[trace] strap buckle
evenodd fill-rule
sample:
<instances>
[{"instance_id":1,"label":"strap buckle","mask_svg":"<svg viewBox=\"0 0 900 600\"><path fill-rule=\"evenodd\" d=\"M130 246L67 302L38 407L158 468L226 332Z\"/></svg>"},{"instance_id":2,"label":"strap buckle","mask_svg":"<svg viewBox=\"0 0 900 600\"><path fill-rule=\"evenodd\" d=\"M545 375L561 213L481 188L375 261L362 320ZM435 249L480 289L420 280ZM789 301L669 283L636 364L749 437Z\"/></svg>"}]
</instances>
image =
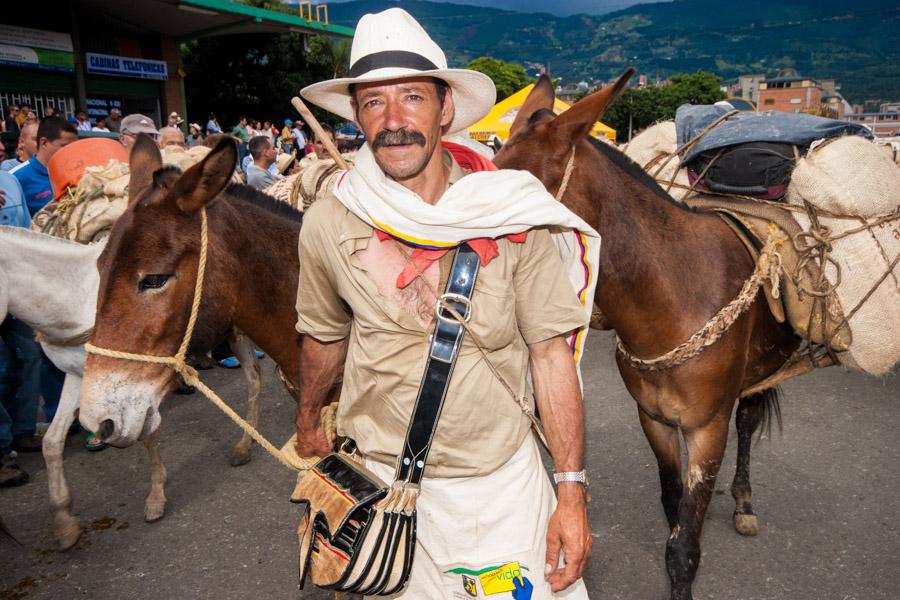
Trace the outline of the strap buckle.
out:
<instances>
[{"instance_id":1,"label":"strap buckle","mask_svg":"<svg viewBox=\"0 0 900 600\"><path fill-rule=\"evenodd\" d=\"M437 319L443 323L453 325L458 323L455 317L451 313L449 317L444 315L445 309L443 308L442 301L449 303L450 302L462 306L462 311L455 306L453 307L463 318L463 322L469 322L472 311L472 306L470 298L463 294L450 292L445 292L437 299L435 307L435 315Z\"/></svg>"}]
</instances>

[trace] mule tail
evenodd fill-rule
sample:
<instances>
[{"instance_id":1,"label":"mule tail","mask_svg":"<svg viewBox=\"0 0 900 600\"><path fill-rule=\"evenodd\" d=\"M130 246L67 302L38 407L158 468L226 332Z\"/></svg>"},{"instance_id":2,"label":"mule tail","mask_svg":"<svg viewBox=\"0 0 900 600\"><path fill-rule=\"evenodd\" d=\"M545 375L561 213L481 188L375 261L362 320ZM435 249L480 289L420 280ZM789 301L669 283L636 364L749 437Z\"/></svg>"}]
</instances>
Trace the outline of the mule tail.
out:
<instances>
[{"instance_id":1,"label":"mule tail","mask_svg":"<svg viewBox=\"0 0 900 600\"><path fill-rule=\"evenodd\" d=\"M774 387L752 395L745 399L756 405L756 409L752 413L751 419L757 421L751 424L751 431L757 431L757 442L764 437L771 438L773 422L777 424L777 430L780 435L783 431L783 426L780 402L781 393L779 387Z\"/></svg>"}]
</instances>

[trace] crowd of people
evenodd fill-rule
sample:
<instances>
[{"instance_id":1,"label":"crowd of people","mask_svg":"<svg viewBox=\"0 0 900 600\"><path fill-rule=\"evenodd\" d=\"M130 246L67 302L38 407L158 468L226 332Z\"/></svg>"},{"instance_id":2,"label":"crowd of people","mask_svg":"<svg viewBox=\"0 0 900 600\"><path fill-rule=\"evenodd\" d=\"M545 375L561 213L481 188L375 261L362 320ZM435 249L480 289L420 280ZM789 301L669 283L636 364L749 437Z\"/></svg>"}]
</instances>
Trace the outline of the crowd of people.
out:
<instances>
[{"instance_id":1,"label":"crowd of people","mask_svg":"<svg viewBox=\"0 0 900 600\"><path fill-rule=\"evenodd\" d=\"M78 140L80 132L117 133L119 142L129 151L140 133L156 139L160 149L175 146L187 149L200 145L214 146L222 137L231 137L237 143L241 160L238 166L240 176L252 187L262 190L284 177L298 172L305 165L326 155L323 141L305 133L302 120L285 119L280 130L271 123L241 117L233 128L226 131L219 124L215 114L211 113L205 127L189 122L187 137L182 128L184 120L176 111L169 114L165 125L159 128L150 117L139 114L122 115L117 108L91 121L84 110L67 119L49 106L44 108L44 117L40 120L32 106L9 106L2 124L5 142L15 138L14 156L0 161L0 225L29 227L33 216L54 198L48 167L49 160L62 148ZM29 476L16 461L19 452L37 452L41 450L41 437L54 417L65 375L44 354L31 328L20 320L7 315L0 329L0 486L19 485L28 482ZM214 357L224 367L239 367L239 362L225 349ZM101 450L106 446L97 436L89 435L84 442L88 450ZM334 131L326 124L323 128L334 143ZM10 153L0 144L0 155L5 156ZM345 145L343 151L356 149Z\"/></svg>"}]
</instances>

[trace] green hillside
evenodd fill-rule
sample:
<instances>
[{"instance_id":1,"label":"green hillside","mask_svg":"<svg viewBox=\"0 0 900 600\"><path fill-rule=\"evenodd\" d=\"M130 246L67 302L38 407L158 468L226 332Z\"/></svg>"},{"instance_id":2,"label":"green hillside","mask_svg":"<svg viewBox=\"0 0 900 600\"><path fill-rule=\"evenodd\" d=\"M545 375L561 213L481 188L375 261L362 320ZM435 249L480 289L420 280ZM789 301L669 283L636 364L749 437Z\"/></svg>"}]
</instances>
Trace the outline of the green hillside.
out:
<instances>
[{"instance_id":1,"label":"green hillside","mask_svg":"<svg viewBox=\"0 0 900 600\"><path fill-rule=\"evenodd\" d=\"M361 15L397 5L414 14L444 49L452 66L459 66L482 54L520 63L549 63L552 74L566 81L609 79L631 64L654 81L658 73L663 79L674 73L704 70L730 80L741 74L774 73L780 68L793 67L806 76L838 79L844 96L854 104L875 98L900 100L900 4L895 0L876 0L852 3L834 0L752 0L741 2L691 0L639 5L602 16L577 15L563 18L543 13L518 13L487 8L412 0L360 0L330 5L331 21L353 26Z\"/></svg>"}]
</instances>

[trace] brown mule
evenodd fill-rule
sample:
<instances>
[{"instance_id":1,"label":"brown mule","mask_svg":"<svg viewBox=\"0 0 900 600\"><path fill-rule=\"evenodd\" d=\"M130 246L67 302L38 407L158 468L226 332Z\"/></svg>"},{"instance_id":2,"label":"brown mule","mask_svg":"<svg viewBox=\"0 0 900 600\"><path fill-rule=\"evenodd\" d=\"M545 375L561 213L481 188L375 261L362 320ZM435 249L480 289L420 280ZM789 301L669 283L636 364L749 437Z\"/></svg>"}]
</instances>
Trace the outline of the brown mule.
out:
<instances>
[{"instance_id":1,"label":"brown mule","mask_svg":"<svg viewBox=\"0 0 900 600\"><path fill-rule=\"evenodd\" d=\"M299 266L297 246L302 214L244 185L228 185L238 157L232 141L222 139L202 161L182 174L177 168L162 166L159 151L148 137L139 137L130 156L129 206L113 228L107 245L98 262L100 281L95 329L91 342L94 346L139 354L172 356L182 342L191 309L197 275L200 240L200 209L206 208L209 224L208 256L198 320L189 351L202 354L211 349L236 326L283 368L288 381L298 381L300 335L295 330L296 317L295 304ZM172 367L89 354L86 362L82 390L80 418L84 426L114 445L127 446L155 431L160 423L159 404L177 385ZM256 426L258 411L247 419Z\"/></svg>"},{"instance_id":2,"label":"brown mule","mask_svg":"<svg viewBox=\"0 0 900 600\"><path fill-rule=\"evenodd\" d=\"M615 83L583 99L557 118L551 110L555 93L548 77L542 76L520 110L511 129L511 137L494 160L498 167L528 169L554 194L562 184L565 168L574 147L574 168L562 202L600 232L602 239L595 303L628 350L641 359L658 357L685 341L736 296L754 268L753 260L738 238L717 215L690 210L672 200L645 172L619 151L585 136L620 92L633 72L631 68ZM700 539L704 518L725 449L730 416L741 391L777 370L801 342L788 327L775 322L761 293L753 304L715 344L681 366L657 371L636 370L619 355L616 362L627 388L637 403L640 422L658 462L663 506L670 528L665 556L673 600L691 599L691 588L700 560ZM738 432L738 467L731 490L736 502L735 525L740 534L756 534L756 517L752 509L749 476L750 439L759 425L777 412L777 394L772 390L741 399L735 418ZM685 436L688 470L682 481L679 431Z\"/></svg>"}]
</instances>

